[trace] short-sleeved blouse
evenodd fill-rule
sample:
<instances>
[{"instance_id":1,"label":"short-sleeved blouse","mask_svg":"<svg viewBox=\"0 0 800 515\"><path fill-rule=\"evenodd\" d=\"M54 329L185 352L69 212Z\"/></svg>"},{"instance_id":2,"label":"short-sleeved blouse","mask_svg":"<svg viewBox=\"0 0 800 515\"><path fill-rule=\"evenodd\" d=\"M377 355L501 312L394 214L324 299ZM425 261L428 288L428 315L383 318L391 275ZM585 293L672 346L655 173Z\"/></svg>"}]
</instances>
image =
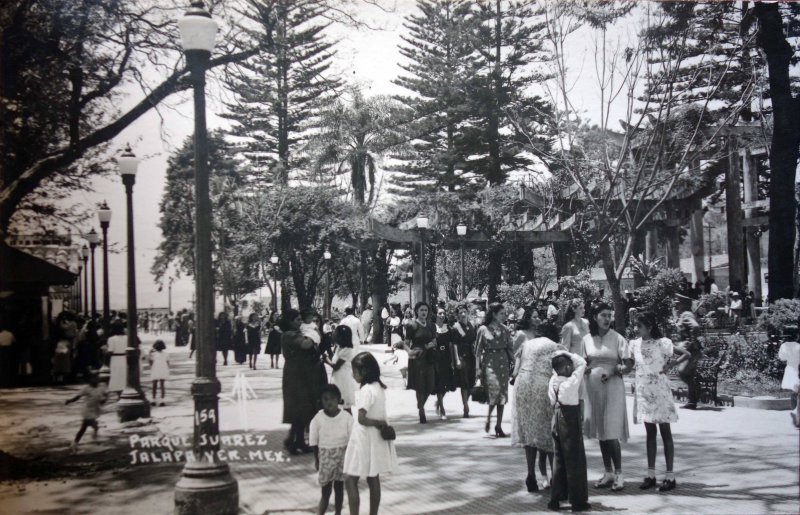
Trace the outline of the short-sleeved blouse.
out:
<instances>
[{"instance_id":1,"label":"short-sleeved blouse","mask_svg":"<svg viewBox=\"0 0 800 515\"><path fill-rule=\"evenodd\" d=\"M614 330L610 329L603 337L587 334L583 339L583 357L591 359L590 366L594 368L600 367L607 368L609 374L613 374L615 365L619 364L621 360L628 359L633 359L626 339Z\"/></svg>"}]
</instances>

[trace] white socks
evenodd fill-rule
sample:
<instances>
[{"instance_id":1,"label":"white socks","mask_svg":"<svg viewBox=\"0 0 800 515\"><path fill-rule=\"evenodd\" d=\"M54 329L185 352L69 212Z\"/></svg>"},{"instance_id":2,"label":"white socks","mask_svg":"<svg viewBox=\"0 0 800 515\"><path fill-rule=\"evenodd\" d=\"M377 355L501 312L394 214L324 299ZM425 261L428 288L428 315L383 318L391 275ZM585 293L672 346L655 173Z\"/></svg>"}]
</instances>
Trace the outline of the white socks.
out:
<instances>
[{"instance_id":1,"label":"white socks","mask_svg":"<svg viewBox=\"0 0 800 515\"><path fill-rule=\"evenodd\" d=\"M648 468L647 471L647 477L650 478L654 478L656 477L655 470L654 468Z\"/></svg>"}]
</instances>

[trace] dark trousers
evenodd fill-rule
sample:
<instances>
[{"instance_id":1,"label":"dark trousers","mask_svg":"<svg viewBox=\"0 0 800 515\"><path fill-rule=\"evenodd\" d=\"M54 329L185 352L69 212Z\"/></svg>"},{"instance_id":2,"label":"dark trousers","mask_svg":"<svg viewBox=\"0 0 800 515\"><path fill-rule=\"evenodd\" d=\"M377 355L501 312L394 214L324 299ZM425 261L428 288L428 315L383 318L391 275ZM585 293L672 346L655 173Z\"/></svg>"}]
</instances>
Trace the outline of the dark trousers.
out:
<instances>
[{"instance_id":1,"label":"dark trousers","mask_svg":"<svg viewBox=\"0 0 800 515\"><path fill-rule=\"evenodd\" d=\"M561 406L555 408L553 423L554 458L553 473L553 479L551 485L551 501L557 502L569 499L570 503L573 507L587 505L588 497L587 469L581 424L581 413L580 406Z\"/></svg>"}]
</instances>

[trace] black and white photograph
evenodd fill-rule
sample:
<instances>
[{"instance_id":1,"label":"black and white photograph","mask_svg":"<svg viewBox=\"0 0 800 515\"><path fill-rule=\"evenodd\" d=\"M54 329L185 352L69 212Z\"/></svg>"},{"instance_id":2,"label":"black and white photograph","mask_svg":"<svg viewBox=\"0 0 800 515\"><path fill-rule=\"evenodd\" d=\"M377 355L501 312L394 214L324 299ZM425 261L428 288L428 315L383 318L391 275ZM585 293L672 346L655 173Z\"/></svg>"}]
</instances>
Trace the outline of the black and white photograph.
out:
<instances>
[{"instance_id":1,"label":"black and white photograph","mask_svg":"<svg viewBox=\"0 0 800 515\"><path fill-rule=\"evenodd\" d=\"M800 1L540 0L5 0L0 3L0 515L360 515L496 515L562 512L696 515L797 514L800 500Z\"/></svg>"}]
</instances>

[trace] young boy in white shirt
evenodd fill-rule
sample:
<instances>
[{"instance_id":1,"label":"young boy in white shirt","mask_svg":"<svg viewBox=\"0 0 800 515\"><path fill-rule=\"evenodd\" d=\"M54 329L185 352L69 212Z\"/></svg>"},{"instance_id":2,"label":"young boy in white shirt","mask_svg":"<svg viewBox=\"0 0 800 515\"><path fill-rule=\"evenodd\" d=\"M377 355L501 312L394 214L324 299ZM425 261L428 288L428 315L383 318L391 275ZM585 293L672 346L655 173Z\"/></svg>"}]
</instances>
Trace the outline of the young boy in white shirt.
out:
<instances>
[{"instance_id":1,"label":"young boy in white shirt","mask_svg":"<svg viewBox=\"0 0 800 515\"><path fill-rule=\"evenodd\" d=\"M552 510L560 510L560 501L569 499L573 512L589 510L586 460L581 423L580 398L580 389L586 367L586 361L576 354L560 351L553 356L552 363L554 374L550 380L548 391L549 398L555 409L553 419L554 465L551 486L551 499L547 507Z\"/></svg>"}]
</instances>

